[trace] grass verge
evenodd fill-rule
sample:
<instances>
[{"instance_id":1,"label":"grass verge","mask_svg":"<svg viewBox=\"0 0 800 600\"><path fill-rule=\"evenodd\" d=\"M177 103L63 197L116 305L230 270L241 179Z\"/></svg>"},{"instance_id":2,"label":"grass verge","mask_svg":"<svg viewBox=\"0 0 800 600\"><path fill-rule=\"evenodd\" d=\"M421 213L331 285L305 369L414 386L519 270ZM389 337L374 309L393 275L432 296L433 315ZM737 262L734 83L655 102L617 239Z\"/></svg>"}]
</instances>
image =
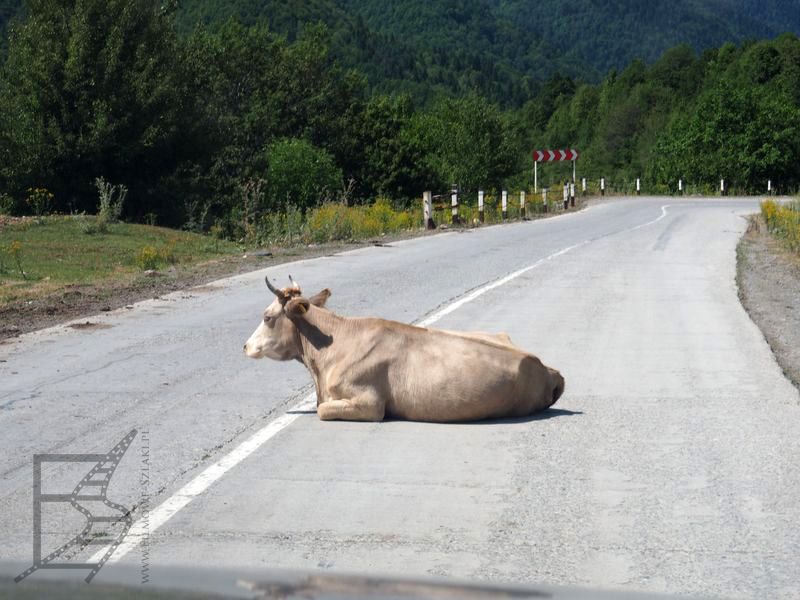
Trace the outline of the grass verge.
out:
<instances>
[{"instance_id":1,"label":"grass verge","mask_svg":"<svg viewBox=\"0 0 800 600\"><path fill-rule=\"evenodd\" d=\"M422 209L396 210L384 201L368 206L323 205L303 215L298 211L271 215L260 224L252 221L250 235L244 235L244 246L266 248L242 254L242 245L218 239L218 235L206 236L151 226L111 223L100 224L93 216L60 216L13 218L0 215L0 345L7 338L69 320L129 306L138 301L197 286L222 278L295 260L327 255L369 244L385 245L395 240L433 233L422 228ZM462 224L455 229L477 226L477 210L461 205ZM499 222L501 218L499 207L487 203L486 224ZM450 217L442 210L436 216L437 224L444 225ZM563 209L554 210L546 215L532 211L531 218L558 215ZM509 202L509 222L520 217ZM200 287L190 293L201 293Z\"/></svg>"},{"instance_id":2,"label":"grass verge","mask_svg":"<svg viewBox=\"0 0 800 600\"><path fill-rule=\"evenodd\" d=\"M153 226L118 223L108 225L106 233L92 232L95 217L83 216L50 216L48 217L7 220L0 224L0 306L19 301L34 299L71 285L94 285L114 281L132 281L143 276L146 269L160 269L174 265L186 265L218 259L239 252L238 246L232 243L200 235Z\"/></svg>"}]
</instances>

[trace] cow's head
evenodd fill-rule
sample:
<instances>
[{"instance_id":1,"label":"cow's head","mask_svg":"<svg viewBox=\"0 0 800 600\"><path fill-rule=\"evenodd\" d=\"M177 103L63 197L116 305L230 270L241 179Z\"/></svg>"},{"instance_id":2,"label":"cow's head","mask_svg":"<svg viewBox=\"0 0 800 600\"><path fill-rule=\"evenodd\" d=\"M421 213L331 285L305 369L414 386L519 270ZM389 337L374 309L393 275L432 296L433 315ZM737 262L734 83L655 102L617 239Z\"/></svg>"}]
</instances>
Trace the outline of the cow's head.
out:
<instances>
[{"instance_id":1,"label":"cow's head","mask_svg":"<svg viewBox=\"0 0 800 600\"><path fill-rule=\"evenodd\" d=\"M310 298L303 297L300 286L289 276L292 286L280 289L275 288L266 277L267 288L277 297L265 310L260 324L244 345L244 353L251 358L261 358L266 357L278 360L290 360L300 358L301 350L299 335L296 323L298 319L302 319L311 305L323 307L331 293L327 288Z\"/></svg>"}]
</instances>

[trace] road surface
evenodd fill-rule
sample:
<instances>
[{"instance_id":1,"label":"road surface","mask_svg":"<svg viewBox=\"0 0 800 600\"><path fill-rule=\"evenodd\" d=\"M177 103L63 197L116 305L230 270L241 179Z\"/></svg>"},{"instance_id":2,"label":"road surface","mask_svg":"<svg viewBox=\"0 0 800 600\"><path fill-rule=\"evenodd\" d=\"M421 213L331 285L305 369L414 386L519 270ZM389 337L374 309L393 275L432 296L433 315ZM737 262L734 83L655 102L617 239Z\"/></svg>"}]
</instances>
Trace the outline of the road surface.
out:
<instances>
[{"instance_id":1,"label":"road surface","mask_svg":"<svg viewBox=\"0 0 800 600\"><path fill-rule=\"evenodd\" d=\"M742 216L757 209L756 199L634 198L613 201L557 218L425 237L269 268L92 318L90 328L57 327L30 334L0 346L0 560L32 561L32 454L106 452L134 427L139 433L114 474L107 497L135 510L138 521L114 558L121 564L251 567L305 568L569 585L741 598L800 597L797 568L800 551L800 397L782 374L762 336L738 302L735 281L735 246L746 225ZM554 408L533 419L443 426L397 421L374 424L318 421L309 402L310 379L301 364L246 360L241 349L271 299L263 283L264 274L286 283L289 272L310 294L330 286L329 308L346 315L371 315L446 328L509 332L514 341L563 373L567 391ZM54 508L44 526L43 552L81 523ZM57 464L44 477L70 489L75 473Z\"/></svg>"}]
</instances>

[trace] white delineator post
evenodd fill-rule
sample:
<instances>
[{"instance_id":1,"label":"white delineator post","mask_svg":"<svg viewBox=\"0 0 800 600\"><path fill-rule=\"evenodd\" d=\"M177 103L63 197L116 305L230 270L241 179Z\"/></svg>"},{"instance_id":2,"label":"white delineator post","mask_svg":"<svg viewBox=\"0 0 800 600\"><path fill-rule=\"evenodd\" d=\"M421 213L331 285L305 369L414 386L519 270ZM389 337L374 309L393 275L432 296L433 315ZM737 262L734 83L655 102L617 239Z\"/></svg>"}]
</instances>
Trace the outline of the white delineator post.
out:
<instances>
[{"instance_id":1,"label":"white delineator post","mask_svg":"<svg viewBox=\"0 0 800 600\"><path fill-rule=\"evenodd\" d=\"M542 190L542 199L545 213L548 212L547 191L549 190L545 187L543 187Z\"/></svg>"},{"instance_id":2,"label":"white delineator post","mask_svg":"<svg viewBox=\"0 0 800 600\"><path fill-rule=\"evenodd\" d=\"M502 218L504 221L507 217L507 202L508 194L506 190L503 190L501 194L502 210Z\"/></svg>"},{"instance_id":3,"label":"white delineator post","mask_svg":"<svg viewBox=\"0 0 800 600\"><path fill-rule=\"evenodd\" d=\"M424 222L426 229L435 229L436 227L432 217L432 191L424 191L423 194L423 204Z\"/></svg>"},{"instance_id":4,"label":"white delineator post","mask_svg":"<svg viewBox=\"0 0 800 600\"><path fill-rule=\"evenodd\" d=\"M570 203L571 207L575 207L575 183L570 183Z\"/></svg>"},{"instance_id":5,"label":"white delineator post","mask_svg":"<svg viewBox=\"0 0 800 600\"><path fill-rule=\"evenodd\" d=\"M604 196L605 192L605 179L601 177L600 182L600 192L601 196Z\"/></svg>"},{"instance_id":6,"label":"white delineator post","mask_svg":"<svg viewBox=\"0 0 800 600\"><path fill-rule=\"evenodd\" d=\"M458 211L458 195L456 190L454 189L451 194L451 220L452 224L456 224L459 222Z\"/></svg>"},{"instance_id":7,"label":"white delineator post","mask_svg":"<svg viewBox=\"0 0 800 600\"><path fill-rule=\"evenodd\" d=\"M538 161L534 159L534 196L537 192L538 180Z\"/></svg>"},{"instance_id":8,"label":"white delineator post","mask_svg":"<svg viewBox=\"0 0 800 600\"><path fill-rule=\"evenodd\" d=\"M575 184L577 180L576 175L576 161L574 158L572 161L572 168L573 166L572 173L572 184Z\"/></svg>"},{"instance_id":9,"label":"white delineator post","mask_svg":"<svg viewBox=\"0 0 800 600\"><path fill-rule=\"evenodd\" d=\"M720 191L721 195L725 196L725 183L724 179L721 179L720 182Z\"/></svg>"},{"instance_id":10,"label":"white delineator post","mask_svg":"<svg viewBox=\"0 0 800 600\"><path fill-rule=\"evenodd\" d=\"M484 213L484 191L479 189L478 194L478 200L479 222L484 223L485 216Z\"/></svg>"},{"instance_id":11,"label":"white delineator post","mask_svg":"<svg viewBox=\"0 0 800 600\"><path fill-rule=\"evenodd\" d=\"M563 192L563 203L565 211L568 208L569 204L569 183L565 183L564 185Z\"/></svg>"},{"instance_id":12,"label":"white delineator post","mask_svg":"<svg viewBox=\"0 0 800 600\"><path fill-rule=\"evenodd\" d=\"M767 189L769 195L773 194L772 193L772 187L771 180L768 180L768 184Z\"/></svg>"},{"instance_id":13,"label":"white delineator post","mask_svg":"<svg viewBox=\"0 0 800 600\"><path fill-rule=\"evenodd\" d=\"M678 182L678 190L679 194L683 195L683 183L682 179L679 179Z\"/></svg>"},{"instance_id":14,"label":"white delineator post","mask_svg":"<svg viewBox=\"0 0 800 600\"><path fill-rule=\"evenodd\" d=\"M587 188L586 179L585 177L582 177L581 183L582 187L582 194L585 195L586 193Z\"/></svg>"},{"instance_id":15,"label":"white delineator post","mask_svg":"<svg viewBox=\"0 0 800 600\"><path fill-rule=\"evenodd\" d=\"M520 190L520 219L524 219L526 215L525 214L525 195L526 195L524 190Z\"/></svg>"},{"instance_id":16,"label":"white delineator post","mask_svg":"<svg viewBox=\"0 0 800 600\"><path fill-rule=\"evenodd\" d=\"M640 178L637 178L636 181L636 191L637 195L640 195Z\"/></svg>"}]
</instances>

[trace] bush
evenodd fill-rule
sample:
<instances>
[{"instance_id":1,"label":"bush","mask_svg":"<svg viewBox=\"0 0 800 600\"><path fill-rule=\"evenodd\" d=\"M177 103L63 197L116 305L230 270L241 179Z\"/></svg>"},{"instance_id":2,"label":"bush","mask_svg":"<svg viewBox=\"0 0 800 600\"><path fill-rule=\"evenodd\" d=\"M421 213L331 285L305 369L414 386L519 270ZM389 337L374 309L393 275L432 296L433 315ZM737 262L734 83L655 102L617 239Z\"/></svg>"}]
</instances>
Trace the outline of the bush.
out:
<instances>
[{"instance_id":1,"label":"bush","mask_svg":"<svg viewBox=\"0 0 800 600\"><path fill-rule=\"evenodd\" d=\"M136 265L142 270L146 271L149 270L155 270L159 267L161 262L159 252L153 246L147 245L142 248L137 254L135 258Z\"/></svg>"},{"instance_id":2,"label":"bush","mask_svg":"<svg viewBox=\"0 0 800 600\"><path fill-rule=\"evenodd\" d=\"M27 202L36 217L42 217L48 215L50 212L50 208L54 197L52 193L45 188L28 188L28 193Z\"/></svg>"},{"instance_id":3,"label":"bush","mask_svg":"<svg viewBox=\"0 0 800 600\"><path fill-rule=\"evenodd\" d=\"M364 207L347 207L341 204L333 203L327 203L309 212L307 225L310 238L317 243L367 238L387 233L391 233L409 229L414 226L414 213L403 211L395 211L387 199L378 199L374 204Z\"/></svg>"},{"instance_id":4,"label":"bush","mask_svg":"<svg viewBox=\"0 0 800 600\"><path fill-rule=\"evenodd\" d=\"M327 203L309 212L307 222L310 236L312 240L318 243L333 241L349 240L353 238L354 226L352 214L356 209L350 209L342 204L332 203Z\"/></svg>"},{"instance_id":5,"label":"bush","mask_svg":"<svg viewBox=\"0 0 800 600\"><path fill-rule=\"evenodd\" d=\"M106 223L115 223L120 219L122 212L123 206L128 190L125 185L113 185L101 177L95 178L95 184L100 198L98 210L98 218ZM113 198L116 194L116 199Z\"/></svg>"},{"instance_id":6,"label":"bush","mask_svg":"<svg viewBox=\"0 0 800 600\"><path fill-rule=\"evenodd\" d=\"M306 223L301 210L294 206L289 206L286 212L278 212L268 213L262 216L258 228L258 243L262 245L292 245L305 240L308 236Z\"/></svg>"},{"instance_id":7,"label":"bush","mask_svg":"<svg viewBox=\"0 0 800 600\"><path fill-rule=\"evenodd\" d=\"M281 139L273 143L267 150L266 155L268 166L267 175L271 207L275 208L295 205L304 208L316 205L322 198L331 197L334 189L342 179L342 173L335 163L334 157L324 149L315 146L305 139Z\"/></svg>"},{"instance_id":8,"label":"bush","mask_svg":"<svg viewBox=\"0 0 800 600\"><path fill-rule=\"evenodd\" d=\"M784 205L779 204L773 200L766 200L761 203L761 211L769 232L782 241L787 248L793 252L800 253L800 201L796 201L790 204Z\"/></svg>"},{"instance_id":9,"label":"bush","mask_svg":"<svg viewBox=\"0 0 800 600\"><path fill-rule=\"evenodd\" d=\"M12 197L4 193L0 193L0 215L11 215L15 212L16 204Z\"/></svg>"},{"instance_id":10,"label":"bush","mask_svg":"<svg viewBox=\"0 0 800 600\"><path fill-rule=\"evenodd\" d=\"M124 201L127 195L128 190L126 186L122 185L113 185L101 177L97 177L95 183L99 197L99 201L97 215L93 221L85 218L81 224L81 229L85 234L92 235L99 233L103 234L108 233L110 224L118 222L122 213Z\"/></svg>"}]
</instances>

